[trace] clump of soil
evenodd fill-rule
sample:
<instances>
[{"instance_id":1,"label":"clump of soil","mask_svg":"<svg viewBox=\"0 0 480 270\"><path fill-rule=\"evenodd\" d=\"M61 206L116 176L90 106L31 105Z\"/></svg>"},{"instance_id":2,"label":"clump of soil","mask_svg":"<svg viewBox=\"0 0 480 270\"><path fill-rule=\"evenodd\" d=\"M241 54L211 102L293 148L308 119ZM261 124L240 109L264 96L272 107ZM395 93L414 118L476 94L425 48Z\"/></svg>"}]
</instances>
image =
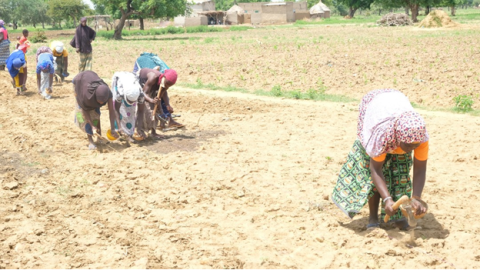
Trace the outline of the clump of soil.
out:
<instances>
[{"instance_id":1,"label":"clump of soil","mask_svg":"<svg viewBox=\"0 0 480 270\"><path fill-rule=\"evenodd\" d=\"M389 14L384 15L381 19L377 21L377 24L383 26L399 26L412 25L412 22L408 15L400 13L387 13Z\"/></svg>"},{"instance_id":2,"label":"clump of soil","mask_svg":"<svg viewBox=\"0 0 480 270\"><path fill-rule=\"evenodd\" d=\"M423 19L419 25L419 27L423 28L440 27L454 27L459 25L459 24L451 20L447 13L442 10L433 10Z\"/></svg>"}]
</instances>

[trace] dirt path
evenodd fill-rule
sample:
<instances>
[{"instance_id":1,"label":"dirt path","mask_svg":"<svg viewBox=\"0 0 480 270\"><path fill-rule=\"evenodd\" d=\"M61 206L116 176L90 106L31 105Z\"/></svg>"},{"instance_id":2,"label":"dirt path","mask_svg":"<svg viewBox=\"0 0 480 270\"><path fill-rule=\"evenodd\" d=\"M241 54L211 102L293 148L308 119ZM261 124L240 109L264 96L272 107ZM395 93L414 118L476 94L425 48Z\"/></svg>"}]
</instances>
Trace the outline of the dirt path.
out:
<instances>
[{"instance_id":1,"label":"dirt path","mask_svg":"<svg viewBox=\"0 0 480 270\"><path fill-rule=\"evenodd\" d=\"M406 245L410 236L393 228L365 232L367 209L352 221L333 205L329 198L339 170L355 138L357 111L357 104L286 100L242 94L184 89L178 87L170 92L174 107L188 129L165 133L168 139L127 146L118 142L100 146L98 153L87 150L85 137L73 125L73 104L72 85L55 86L54 100L44 101L39 96L15 97L7 81L7 74L3 71L0 75L0 133L0 169L0 268L100 268L160 267L175 268L374 268L477 268L480 264L478 245L480 228L477 202L480 182L478 171L480 118L463 115L423 111L431 137L431 152L424 198L429 203L430 213L418 223L423 228L415 232L417 239L413 245ZM103 110L102 121L107 124L107 113ZM29 92L33 93L35 86L29 83Z\"/></svg>"}]
</instances>

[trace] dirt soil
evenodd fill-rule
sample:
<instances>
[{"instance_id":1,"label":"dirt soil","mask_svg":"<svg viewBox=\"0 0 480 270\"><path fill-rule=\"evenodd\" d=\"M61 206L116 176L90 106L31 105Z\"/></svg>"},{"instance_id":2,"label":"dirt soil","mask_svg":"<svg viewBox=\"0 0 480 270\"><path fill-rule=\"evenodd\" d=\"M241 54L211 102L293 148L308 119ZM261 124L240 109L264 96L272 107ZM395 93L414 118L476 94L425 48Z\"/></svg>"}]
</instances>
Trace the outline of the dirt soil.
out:
<instances>
[{"instance_id":1,"label":"dirt soil","mask_svg":"<svg viewBox=\"0 0 480 270\"><path fill-rule=\"evenodd\" d=\"M35 92L34 79L29 79L27 96L15 96L6 72L0 72L0 172L0 268L348 268L476 268L480 266L479 236L480 230L480 211L476 203L480 189L479 156L480 117L428 111L420 111L427 121L431 144L426 185L423 198L429 205L430 212L419 222L420 229L415 230L415 241L411 243L409 234L390 227L367 231L367 208L351 221L331 203L330 196L339 170L355 139L358 104L287 100L278 98L264 98L246 94L193 90L176 87L170 91L173 106L187 129L164 133L168 139L156 141L151 139L128 147L123 141L99 145L99 151L88 151L86 137L73 124L73 89L70 83L54 84L53 100L44 101ZM102 110L102 122L107 123L107 112Z\"/></svg>"},{"instance_id":2,"label":"dirt soil","mask_svg":"<svg viewBox=\"0 0 480 270\"><path fill-rule=\"evenodd\" d=\"M359 25L330 25L294 27L288 26L275 26L236 32L208 33L128 37L123 41L106 40L98 37L93 44L93 69L108 81L116 70L132 70L136 59L143 51L157 53L168 65L179 72L178 84L198 83L240 87L252 92L260 89L268 91L278 84L285 91L297 90L303 92L313 89L325 90L327 94L344 95L360 100L363 95L372 89L393 88L401 90L416 104L432 108L451 108L455 105L453 98L459 95L470 95L475 101L473 107L479 109L480 72L478 40L479 25L471 25L454 28L421 29L415 26L401 27L376 27L372 24ZM73 30L47 32L50 41L58 39L68 43L73 35ZM75 76L79 56L67 45L70 55L70 73ZM34 57L35 49L44 44L34 44L28 53L28 57Z\"/></svg>"}]
</instances>

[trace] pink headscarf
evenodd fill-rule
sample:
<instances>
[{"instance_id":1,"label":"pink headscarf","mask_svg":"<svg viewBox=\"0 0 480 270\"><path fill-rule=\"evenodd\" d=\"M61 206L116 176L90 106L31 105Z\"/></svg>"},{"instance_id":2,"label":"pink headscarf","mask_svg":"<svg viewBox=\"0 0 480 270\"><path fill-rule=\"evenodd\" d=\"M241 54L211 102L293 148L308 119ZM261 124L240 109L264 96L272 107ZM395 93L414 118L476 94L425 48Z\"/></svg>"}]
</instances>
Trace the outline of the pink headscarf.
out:
<instances>
[{"instance_id":1,"label":"pink headscarf","mask_svg":"<svg viewBox=\"0 0 480 270\"><path fill-rule=\"evenodd\" d=\"M373 91L364 96L360 105L360 112L357 130L357 135L367 153L371 157L377 157L385 153L389 153L398 147L400 142L409 143L420 143L428 141L429 137L426 129L426 125L423 119L418 113L414 111L407 97L397 90L391 89L383 89Z\"/></svg>"},{"instance_id":2,"label":"pink headscarf","mask_svg":"<svg viewBox=\"0 0 480 270\"><path fill-rule=\"evenodd\" d=\"M176 71L172 69L167 69L163 74L159 76L158 83L161 84L161 81L163 77L167 78L165 79L172 83L172 85L176 83L177 79L178 76Z\"/></svg>"}]
</instances>

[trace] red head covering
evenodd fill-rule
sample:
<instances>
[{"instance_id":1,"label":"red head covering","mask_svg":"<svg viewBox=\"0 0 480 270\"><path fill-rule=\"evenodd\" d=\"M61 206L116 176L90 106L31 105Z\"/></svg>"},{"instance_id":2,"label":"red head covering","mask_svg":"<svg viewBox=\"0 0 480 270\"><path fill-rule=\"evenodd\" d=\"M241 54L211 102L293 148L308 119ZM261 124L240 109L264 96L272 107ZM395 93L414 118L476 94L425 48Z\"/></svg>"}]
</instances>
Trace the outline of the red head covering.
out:
<instances>
[{"instance_id":1,"label":"red head covering","mask_svg":"<svg viewBox=\"0 0 480 270\"><path fill-rule=\"evenodd\" d=\"M176 71L172 69L168 69L160 76L159 77L158 83L161 84L161 81L163 77L167 78L165 79L172 83L172 85L176 83L177 79L178 76Z\"/></svg>"}]
</instances>

